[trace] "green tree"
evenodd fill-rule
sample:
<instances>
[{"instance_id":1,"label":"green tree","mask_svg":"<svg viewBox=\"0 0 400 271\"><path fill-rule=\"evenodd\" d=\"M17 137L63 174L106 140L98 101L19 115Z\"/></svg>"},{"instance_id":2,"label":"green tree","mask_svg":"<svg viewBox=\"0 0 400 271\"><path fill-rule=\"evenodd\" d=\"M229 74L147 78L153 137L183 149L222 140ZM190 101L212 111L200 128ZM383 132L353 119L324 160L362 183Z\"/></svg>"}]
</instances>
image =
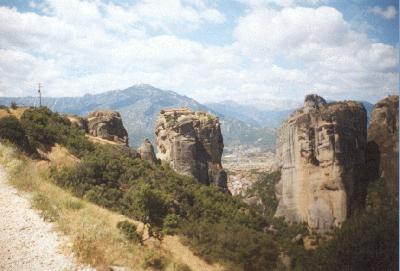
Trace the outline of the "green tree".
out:
<instances>
[{"instance_id":1,"label":"green tree","mask_svg":"<svg viewBox=\"0 0 400 271\"><path fill-rule=\"evenodd\" d=\"M133 189L130 189L125 195L123 200L126 210L127 214L141 221L150 226L152 231L156 233L160 231L162 227L164 219L167 214L168 206L161 192L157 190L152 188L149 184L143 182L139 184Z\"/></svg>"}]
</instances>

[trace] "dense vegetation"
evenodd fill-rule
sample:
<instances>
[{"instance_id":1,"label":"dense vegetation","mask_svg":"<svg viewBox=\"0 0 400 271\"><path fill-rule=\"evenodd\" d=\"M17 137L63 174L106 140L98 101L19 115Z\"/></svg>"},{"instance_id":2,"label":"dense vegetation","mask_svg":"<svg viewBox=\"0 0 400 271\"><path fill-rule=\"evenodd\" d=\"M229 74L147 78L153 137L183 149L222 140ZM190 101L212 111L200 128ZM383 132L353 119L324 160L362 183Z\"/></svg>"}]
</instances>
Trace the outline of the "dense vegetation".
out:
<instances>
[{"instance_id":1,"label":"dense vegetation","mask_svg":"<svg viewBox=\"0 0 400 271\"><path fill-rule=\"evenodd\" d=\"M269 234L265 234L264 230L268 225L268 221L250 209L239 200L221 192L217 188L200 185L191 178L182 176L176 173L166 165L153 165L136 157L129 149L112 146L98 146L96 150L84 156L81 162L74 167L64 169L60 172L54 172L54 179L57 184L70 190L75 194L103 206L120 212L132 218L140 220L148 225L153 236L160 237L164 232L181 234L194 251L210 261L222 261L229 265L231 270L270 270L275 267L278 254L275 242Z\"/></svg>"},{"instance_id":2,"label":"dense vegetation","mask_svg":"<svg viewBox=\"0 0 400 271\"><path fill-rule=\"evenodd\" d=\"M64 146L73 154L79 157L94 150L94 145L85 137L85 133L76 126L72 124L67 118L53 112L45 107L38 108L29 108L24 111L19 121L15 116L8 116L0 119L0 138L15 144L24 151L29 154L35 154L37 149L48 150L57 143Z\"/></svg>"},{"instance_id":3,"label":"dense vegetation","mask_svg":"<svg viewBox=\"0 0 400 271\"><path fill-rule=\"evenodd\" d=\"M30 108L24 111L20 120L21 124L25 131L31 145L36 148L47 150L56 143L64 146L73 154L81 158L84 154L94 150L94 145L86 139L84 131L80 130L77 126L71 124L71 122L65 117L53 112L46 107L42 107L38 108Z\"/></svg>"}]
</instances>

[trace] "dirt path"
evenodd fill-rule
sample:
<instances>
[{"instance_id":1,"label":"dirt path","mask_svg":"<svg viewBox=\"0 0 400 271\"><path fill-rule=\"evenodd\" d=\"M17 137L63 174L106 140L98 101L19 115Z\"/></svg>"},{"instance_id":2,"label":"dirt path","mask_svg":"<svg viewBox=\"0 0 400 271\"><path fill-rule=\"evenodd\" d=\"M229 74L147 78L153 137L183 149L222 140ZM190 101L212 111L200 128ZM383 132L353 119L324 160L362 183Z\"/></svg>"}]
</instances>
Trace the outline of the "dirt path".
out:
<instances>
[{"instance_id":1,"label":"dirt path","mask_svg":"<svg viewBox=\"0 0 400 271\"><path fill-rule=\"evenodd\" d=\"M57 235L52 229L52 225L44 221L30 206L29 200L21 196L18 191L6 183L6 174L3 168L0 167L0 270L12 270L25 271L36 270L40 271L77 270L89 270L77 266L71 257L67 257L60 252L60 246L63 242L63 238Z\"/></svg>"}]
</instances>

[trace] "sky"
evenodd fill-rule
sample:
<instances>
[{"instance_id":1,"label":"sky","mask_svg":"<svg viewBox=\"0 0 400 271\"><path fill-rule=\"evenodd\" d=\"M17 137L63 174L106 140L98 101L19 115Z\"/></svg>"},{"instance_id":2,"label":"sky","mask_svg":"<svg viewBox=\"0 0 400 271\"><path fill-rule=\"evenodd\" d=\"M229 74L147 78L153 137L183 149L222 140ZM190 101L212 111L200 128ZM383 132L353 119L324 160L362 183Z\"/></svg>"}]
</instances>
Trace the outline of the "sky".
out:
<instances>
[{"instance_id":1,"label":"sky","mask_svg":"<svg viewBox=\"0 0 400 271\"><path fill-rule=\"evenodd\" d=\"M374 102L390 94L398 93L399 85L399 5L397 0L150 0L68 0L14 1L0 0L0 96L23 96L36 95L37 83L42 82L43 96L80 96L86 93L94 94L116 89L123 89L136 84L149 84L162 89L172 90L202 102L215 102L229 100L268 109L290 107L299 102L309 93L317 93L329 100L353 99Z\"/></svg>"}]
</instances>

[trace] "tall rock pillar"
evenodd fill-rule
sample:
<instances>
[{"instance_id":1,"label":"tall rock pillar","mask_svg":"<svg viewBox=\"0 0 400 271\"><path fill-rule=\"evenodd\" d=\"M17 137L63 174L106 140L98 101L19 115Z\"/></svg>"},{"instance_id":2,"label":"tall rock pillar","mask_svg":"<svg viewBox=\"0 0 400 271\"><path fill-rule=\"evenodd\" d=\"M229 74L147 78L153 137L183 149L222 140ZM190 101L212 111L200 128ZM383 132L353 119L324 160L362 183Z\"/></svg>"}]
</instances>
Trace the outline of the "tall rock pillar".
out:
<instances>
[{"instance_id":1,"label":"tall rock pillar","mask_svg":"<svg viewBox=\"0 0 400 271\"><path fill-rule=\"evenodd\" d=\"M276 216L284 216L288 221L299 222L306 222L310 228L320 232L326 231L341 224L355 209L363 205L366 187L364 175L365 169L365 157L367 138L366 112L362 104L352 101L328 103L321 97L316 95L309 95L305 97L304 107L296 111L284 122L277 135L277 157L281 171L281 179L276 188L279 204L277 209Z\"/></svg>"},{"instance_id":2,"label":"tall rock pillar","mask_svg":"<svg viewBox=\"0 0 400 271\"><path fill-rule=\"evenodd\" d=\"M157 121L155 134L158 152L157 157L167 162L177 171L183 174L192 176L200 182L206 184L214 184L226 190L227 176L221 165L221 158L223 151L223 139L218 118L203 112L192 112L186 108L162 110Z\"/></svg>"}]
</instances>

